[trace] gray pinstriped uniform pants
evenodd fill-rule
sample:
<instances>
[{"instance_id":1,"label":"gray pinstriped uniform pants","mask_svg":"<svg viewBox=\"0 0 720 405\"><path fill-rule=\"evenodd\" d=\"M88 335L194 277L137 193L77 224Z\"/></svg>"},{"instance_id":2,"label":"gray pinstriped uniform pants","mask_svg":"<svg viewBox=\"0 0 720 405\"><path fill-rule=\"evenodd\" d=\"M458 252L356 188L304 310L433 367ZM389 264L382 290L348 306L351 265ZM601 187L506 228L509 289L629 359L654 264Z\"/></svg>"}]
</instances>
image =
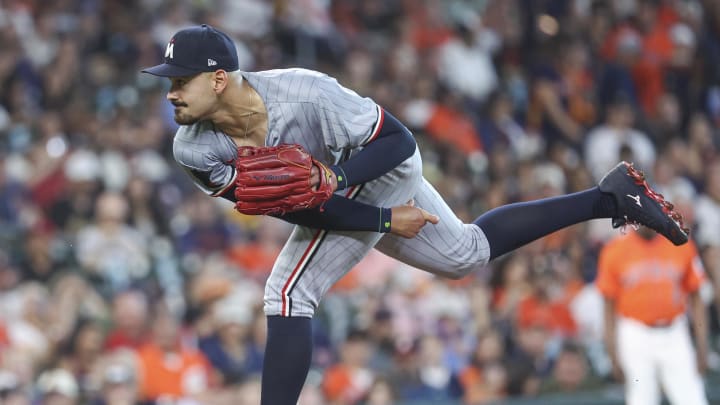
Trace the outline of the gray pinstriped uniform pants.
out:
<instances>
[{"instance_id":1,"label":"gray pinstriped uniform pants","mask_svg":"<svg viewBox=\"0 0 720 405\"><path fill-rule=\"evenodd\" d=\"M347 196L369 204L387 207L402 205L414 198L415 205L439 216L440 220L438 225L427 224L416 238L408 239L389 234L370 232L354 232L326 231L296 226L280 254L266 283L264 305L265 315L299 316L312 317L321 298L332 285L354 267L373 247L385 254L407 264L432 273L453 278L459 278L487 263L490 253L488 242L482 230L476 225L463 223L458 219L435 189L422 176L422 162L418 149L415 154L387 174L368 183L341 191Z\"/></svg>"}]
</instances>

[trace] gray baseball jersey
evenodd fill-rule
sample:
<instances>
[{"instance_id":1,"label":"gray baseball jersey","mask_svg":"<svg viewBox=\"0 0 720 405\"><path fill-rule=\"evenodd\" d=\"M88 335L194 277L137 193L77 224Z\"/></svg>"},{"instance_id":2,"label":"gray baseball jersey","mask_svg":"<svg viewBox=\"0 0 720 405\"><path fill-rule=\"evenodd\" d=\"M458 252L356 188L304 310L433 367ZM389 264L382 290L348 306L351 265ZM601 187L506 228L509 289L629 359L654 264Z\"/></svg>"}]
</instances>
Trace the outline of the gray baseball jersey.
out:
<instances>
[{"instance_id":1,"label":"gray baseball jersey","mask_svg":"<svg viewBox=\"0 0 720 405\"><path fill-rule=\"evenodd\" d=\"M490 253L487 240L478 226L461 223L434 188L422 177L422 161L417 149L414 155L383 176L367 183L337 192L347 197L376 206L393 207L414 200L416 205L441 217L438 225L426 225L416 238L407 239L390 234L331 231L296 226L278 258L266 284L264 309L267 315L297 316L312 316L323 294L356 264L374 247L386 254L410 265L430 272L454 278L462 276L486 263ZM301 145L315 158L328 165L343 162L375 138L382 124L383 111L374 101L342 86L334 79L322 73L303 69L284 69L259 72L241 72L243 76L264 101L268 116L267 146L289 143ZM198 187L210 195L217 196L232 187L235 175L233 163L237 156L236 147L232 139L214 129L212 123L201 122L190 126L182 126L176 133L173 148L175 159L188 173Z\"/></svg>"}]
</instances>

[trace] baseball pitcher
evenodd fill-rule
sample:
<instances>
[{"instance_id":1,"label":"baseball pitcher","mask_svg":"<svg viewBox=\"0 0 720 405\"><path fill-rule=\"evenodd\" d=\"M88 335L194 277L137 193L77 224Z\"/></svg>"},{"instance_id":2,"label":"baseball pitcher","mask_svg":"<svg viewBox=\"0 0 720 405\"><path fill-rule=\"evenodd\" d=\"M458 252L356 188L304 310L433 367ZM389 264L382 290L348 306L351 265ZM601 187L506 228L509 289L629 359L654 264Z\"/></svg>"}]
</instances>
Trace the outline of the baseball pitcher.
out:
<instances>
[{"instance_id":1,"label":"baseball pitcher","mask_svg":"<svg viewBox=\"0 0 720 405\"><path fill-rule=\"evenodd\" d=\"M227 35L207 25L186 28L176 33L167 45L163 64L143 70L151 74L169 78L171 86L166 98L173 104L176 122L180 124L173 146L175 160L207 195L231 200L239 212L254 215L270 215L297 225L283 249L265 285L264 308L269 325L262 381L262 405L295 405L311 361L311 318L325 292L373 248L412 266L446 277L460 278L498 256L566 226L595 218L612 218L615 226L636 222L648 226L679 245L687 242L687 233L673 207L650 189L641 174L623 161L594 188L571 195L505 206L488 212L468 224L462 223L421 173L421 156L410 130L370 98L360 96L325 74L300 68L254 72L239 71L235 45Z\"/></svg>"}]
</instances>

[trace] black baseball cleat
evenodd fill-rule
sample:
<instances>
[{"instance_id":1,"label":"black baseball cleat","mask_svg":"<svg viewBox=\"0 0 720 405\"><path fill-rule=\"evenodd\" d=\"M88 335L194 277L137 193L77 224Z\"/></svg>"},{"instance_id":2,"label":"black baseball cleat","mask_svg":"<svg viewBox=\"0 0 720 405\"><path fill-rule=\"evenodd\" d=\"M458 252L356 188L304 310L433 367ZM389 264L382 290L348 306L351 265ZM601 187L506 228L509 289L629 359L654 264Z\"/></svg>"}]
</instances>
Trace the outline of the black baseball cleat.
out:
<instances>
[{"instance_id":1,"label":"black baseball cleat","mask_svg":"<svg viewBox=\"0 0 720 405\"><path fill-rule=\"evenodd\" d=\"M599 187L602 192L613 194L618 207L618 217L613 218L613 228L628 225L643 225L656 231L676 245L682 245L688 241L689 229L685 228L681 214L674 210L673 204L665 200L662 195L653 191L646 181L644 173L634 168L632 163L628 163L623 161L603 177L599 183Z\"/></svg>"}]
</instances>

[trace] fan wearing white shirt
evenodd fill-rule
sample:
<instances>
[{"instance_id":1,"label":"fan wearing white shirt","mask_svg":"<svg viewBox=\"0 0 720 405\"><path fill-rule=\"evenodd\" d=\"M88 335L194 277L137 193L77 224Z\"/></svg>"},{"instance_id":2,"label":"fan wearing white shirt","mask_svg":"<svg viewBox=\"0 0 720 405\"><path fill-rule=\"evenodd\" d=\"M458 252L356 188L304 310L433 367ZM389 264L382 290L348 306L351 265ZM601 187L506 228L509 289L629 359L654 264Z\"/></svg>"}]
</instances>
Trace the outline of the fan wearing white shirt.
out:
<instances>
[{"instance_id":1,"label":"fan wearing white shirt","mask_svg":"<svg viewBox=\"0 0 720 405\"><path fill-rule=\"evenodd\" d=\"M635 121L635 113L628 97L623 94L617 94L608 107L605 121L588 133L585 144L585 155L586 163L594 178L598 181L619 160L624 147L629 148L637 166L644 169L650 169L655 161L656 153L655 147L648 136L634 127Z\"/></svg>"}]
</instances>

